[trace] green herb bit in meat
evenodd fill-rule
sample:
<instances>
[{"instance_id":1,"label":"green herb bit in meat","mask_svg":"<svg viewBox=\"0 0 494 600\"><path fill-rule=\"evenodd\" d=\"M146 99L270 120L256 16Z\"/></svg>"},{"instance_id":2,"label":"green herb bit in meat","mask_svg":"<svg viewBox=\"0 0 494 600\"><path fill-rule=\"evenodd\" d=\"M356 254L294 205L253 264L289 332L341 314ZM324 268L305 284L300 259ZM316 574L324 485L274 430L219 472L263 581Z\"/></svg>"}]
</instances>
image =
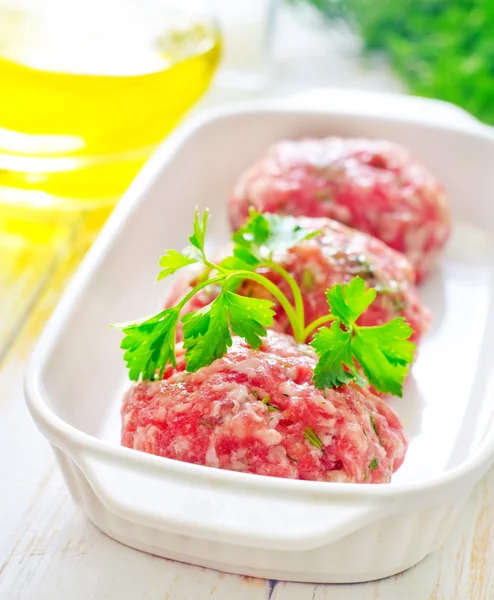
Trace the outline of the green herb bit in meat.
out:
<instances>
[{"instance_id":1,"label":"green herb bit in meat","mask_svg":"<svg viewBox=\"0 0 494 600\"><path fill-rule=\"evenodd\" d=\"M369 465L369 470L377 470L379 466L379 464L377 458L374 458Z\"/></svg>"},{"instance_id":2,"label":"green herb bit in meat","mask_svg":"<svg viewBox=\"0 0 494 600\"><path fill-rule=\"evenodd\" d=\"M323 443L322 441L319 437L310 426L304 429L304 438L313 446L318 449L322 449Z\"/></svg>"},{"instance_id":3,"label":"green herb bit in meat","mask_svg":"<svg viewBox=\"0 0 494 600\"><path fill-rule=\"evenodd\" d=\"M376 435L379 436L379 434L375 420L374 416L371 412L370 415L370 421L373 429Z\"/></svg>"},{"instance_id":4,"label":"green herb bit in meat","mask_svg":"<svg viewBox=\"0 0 494 600\"><path fill-rule=\"evenodd\" d=\"M270 412L280 411L281 409L275 405L273 405L270 401L270 396L266 396L262 401L262 403L266 405L269 413Z\"/></svg>"},{"instance_id":5,"label":"green herb bit in meat","mask_svg":"<svg viewBox=\"0 0 494 600\"><path fill-rule=\"evenodd\" d=\"M392 306L395 312L402 312L407 308L408 304L404 293L397 294L400 288L396 285L394 289L388 286L379 283L373 287L381 294L385 295L388 299Z\"/></svg>"},{"instance_id":6,"label":"green herb bit in meat","mask_svg":"<svg viewBox=\"0 0 494 600\"><path fill-rule=\"evenodd\" d=\"M352 273L354 276L358 276L363 279L367 281L374 278L375 276L374 272L369 262L361 255L355 256L355 267Z\"/></svg>"},{"instance_id":7,"label":"green herb bit in meat","mask_svg":"<svg viewBox=\"0 0 494 600\"><path fill-rule=\"evenodd\" d=\"M313 290L315 281L314 272L310 269L306 269L303 271L302 278L302 287L303 291L309 291Z\"/></svg>"}]
</instances>

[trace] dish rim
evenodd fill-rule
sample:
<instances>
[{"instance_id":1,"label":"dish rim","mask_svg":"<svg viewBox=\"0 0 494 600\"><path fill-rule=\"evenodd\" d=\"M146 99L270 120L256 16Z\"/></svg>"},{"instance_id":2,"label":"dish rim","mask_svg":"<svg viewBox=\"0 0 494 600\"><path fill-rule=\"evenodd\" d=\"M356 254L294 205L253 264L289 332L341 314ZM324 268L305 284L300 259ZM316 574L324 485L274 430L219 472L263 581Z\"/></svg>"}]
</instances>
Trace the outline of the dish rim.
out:
<instances>
[{"instance_id":1,"label":"dish rim","mask_svg":"<svg viewBox=\"0 0 494 600\"><path fill-rule=\"evenodd\" d=\"M432 476L420 481L381 485L293 480L268 476L254 477L250 474L202 466L144 453L120 446L84 432L62 419L49 407L49 398L43 384L44 368L53 350L53 346L62 332L69 317L84 293L86 286L95 274L102 258L111 248L114 238L121 226L129 220L138 208L149 187L153 185L178 150L191 141L203 127L233 118L274 114L294 115L307 114L347 118L352 117L395 124L419 125L432 130L453 131L459 135L494 143L494 129L477 121L456 125L434 122L420 111L401 117L380 114L366 106L358 110L343 107L307 108L273 100L256 100L207 110L189 119L164 141L139 173L112 213L79 267L49 320L30 359L24 385L27 404L33 417L50 441L73 455L75 449L92 458L149 471L159 472L164 476L180 476L198 482L216 482L242 489L257 489L269 493L282 491L297 495L310 495L319 497L385 499L433 491L455 484L463 478L484 468L494 457L494 411L481 442L473 453L461 463L437 476ZM492 313L489 320L494 321Z\"/></svg>"}]
</instances>

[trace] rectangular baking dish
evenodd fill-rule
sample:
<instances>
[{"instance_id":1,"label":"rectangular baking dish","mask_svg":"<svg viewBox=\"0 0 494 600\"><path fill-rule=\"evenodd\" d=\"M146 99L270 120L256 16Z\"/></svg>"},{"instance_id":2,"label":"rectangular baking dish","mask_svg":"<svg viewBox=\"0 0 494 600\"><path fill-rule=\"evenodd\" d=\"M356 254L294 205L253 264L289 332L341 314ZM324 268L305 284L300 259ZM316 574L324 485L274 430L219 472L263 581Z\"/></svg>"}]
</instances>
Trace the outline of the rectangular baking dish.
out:
<instances>
[{"instance_id":1,"label":"rectangular baking dish","mask_svg":"<svg viewBox=\"0 0 494 600\"><path fill-rule=\"evenodd\" d=\"M73 497L102 531L127 545L162 556L240 574L295 581L350 582L376 579L405 570L441 545L474 486L492 464L494 448L494 387L492 363L494 356L493 280L494 264L494 132L457 109L438 102L392 96L334 92L323 105L308 107L306 102L261 102L214 111L190 120L163 144L134 182L91 249L51 319L32 358L25 385L28 406L38 426L52 444ZM454 233L441 265L422 289L424 300L432 311L435 323L423 343L403 400L391 400L402 419L411 442L406 460L389 485L361 485L284 480L218 470L147 455L119 446L119 402L127 385L119 334L108 325L149 314L162 304L168 283L156 283L157 261L165 249L185 246L195 207L210 207L212 214L209 238L212 246L220 246L227 238L225 201L238 175L271 143L284 137L321 136L330 134L387 138L408 146L445 184L454 217Z\"/></svg>"}]
</instances>

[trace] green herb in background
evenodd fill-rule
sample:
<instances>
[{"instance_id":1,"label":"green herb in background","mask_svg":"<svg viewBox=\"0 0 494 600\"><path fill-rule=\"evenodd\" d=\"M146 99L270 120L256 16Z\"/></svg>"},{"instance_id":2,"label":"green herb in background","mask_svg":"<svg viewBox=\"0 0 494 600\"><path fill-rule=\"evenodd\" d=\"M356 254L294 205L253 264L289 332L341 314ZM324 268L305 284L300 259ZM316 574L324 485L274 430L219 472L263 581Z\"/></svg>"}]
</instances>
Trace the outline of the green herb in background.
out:
<instances>
[{"instance_id":1,"label":"green herb in background","mask_svg":"<svg viewBox=\"0 0 494 600\"><path fill-rule=\"evenodd\" d=\"M366 52L384 52L397 74L414 94L441 99L457 104L489 124L494 124L494 0L287 0L297 4L310 4L329 20L343 18L361 35Z\"/></svg>"}]
</instances>

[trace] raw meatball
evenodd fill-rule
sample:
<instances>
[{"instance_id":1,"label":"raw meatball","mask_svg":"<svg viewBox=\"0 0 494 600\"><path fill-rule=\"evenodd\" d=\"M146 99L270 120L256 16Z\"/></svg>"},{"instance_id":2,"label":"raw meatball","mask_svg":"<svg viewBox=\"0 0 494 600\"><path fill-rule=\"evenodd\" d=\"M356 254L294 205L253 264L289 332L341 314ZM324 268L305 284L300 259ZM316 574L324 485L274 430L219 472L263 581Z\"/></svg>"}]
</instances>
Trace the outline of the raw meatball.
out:
<instances>
[{"instance_id":1,"label":"raw meatball","mask_svg":"<svg viewBox=\"0 0 494 600\"><path fill-rule=\"evenodd\" d=\"M376 299L359 320L359 324L364 326L379 325L399 316L404 317L414 331L412 340L417 343L429 326L430 315L427 309L423 306L414 283L414 270L404 255L393 250L376 238L329 219L314 219L305 217L295 219L301 227L312 231L320 230L320 234L295 246L287 251L279 252L274 255L274 260L294 277L302 291L304 302L306 325L329 312L325 291L334 284L347 282L357 275L366 281L367 286L377 289ZM177 280L166 305L173 306L189 291L196 281L195 275L188 274ZM212 286L197 294L186 306L186 312L197 310L209 304L218 294L218 289ZM243 295L274 300L263 286L251 281L245 281L237 292ZM286 314L279 304L275 302L276 315L273 329L286 333L292 333ZM289 286L278 273L266 269L261 272L279 287L289 299L293 299Z\"/></svg>"},{"instance_id":2,"label":"raw meatball","mask_svg":"<svg viewBox=\"0 0 494 600\"><path fill-rule=\"evenodd\" d=\"M422 280L431 269L450 234L450 219L443 189L433 175L404 148L388 141L330 137L325 139L308 139L300 141L283 141L272 146L260 160L241 176L229 201L229 215L233 229L239 228L246 219L250 205L259 211L299 216L328 217L375 236L394 249L404 253L416 270L418 281Z\"/></svg>"},{"instance_id":3,"label":"raw meatball","mask_svg":"<svg viewBox=\"0 0 494 600\"><path fill-rule=\"evenodd\" d=\"M407 446L406 437L398 417L388 405L369 391L353 384L330 390L317 390L311 381L317 358L309 346L298 344L289 336L270 331L262 349L255 352L236 336L227 355L195 373L188 373L184 371L183 354L180 350L176 369L168 368L162 381L142 382L134 386L125 397L122 409L123 430L122 445L176 460L218 468L277 477L310 480L367 483L383 483L389 481L393 472L402 464Z\"/></svg>"}]
</instances>

